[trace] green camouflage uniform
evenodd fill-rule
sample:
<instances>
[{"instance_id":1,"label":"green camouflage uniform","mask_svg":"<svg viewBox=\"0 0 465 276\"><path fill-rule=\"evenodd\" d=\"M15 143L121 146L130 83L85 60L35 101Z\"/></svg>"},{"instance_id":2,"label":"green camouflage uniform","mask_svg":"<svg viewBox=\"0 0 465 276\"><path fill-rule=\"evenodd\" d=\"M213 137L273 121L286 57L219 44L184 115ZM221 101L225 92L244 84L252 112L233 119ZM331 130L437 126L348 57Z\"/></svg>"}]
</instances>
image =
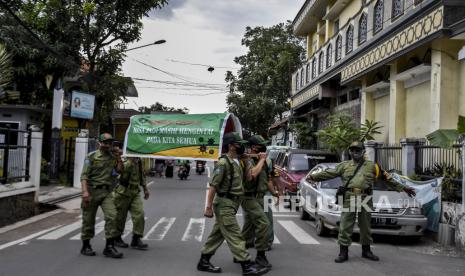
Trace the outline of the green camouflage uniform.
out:
<instances>
[{"instance_id":1,"label":"green camouflage uniform","mask_svg":"<svg viewBox=\"0 0 465 276\"><path fill-rule=\"evenodd\" d=\"M269 165L271 165L271 160L267 159L265 164L262 169L262 170L255 180L249 181L245 181L244 186L244 191L245 193L241 205L244 212L244 225L242 230L242 234L245 240L247 245L251 246L255 245L255 248L259 251L266 251L269 247L270 235L273 235L270 221L264 211L264 197L268 190L268 184L270 170ZM254 167L257 162L251 158L249 166Z\"/></svg>"},{"instance_id":2,"label":"green camouflage uniform","mask_svg":"<svg viewBox=\"0 0 465 276\"><path fill-rule=\"evenodd\" d=\"M140 186L145 187L146 183L145 175L143 172L142 161L136 162L128 159L123 162L123 170L120 177L120 184L114 189L114 201L117 212L117 228L119 235L123 234L128 212L130 212L133 224L133 234L143 236L145 223L144 216L143 202L140 193Z\"/></svg>"},{"instance_id":3,"label":"green camouflage uniform","mask_svg":"<svg viewBox=\"0 0 465 276\"><path fill-rule=\"evenodd\" d=\"M371 232L371 213L363 208L356 212L342 211L339 229L338 243L343 246L350 246L353 229L357 214L358 216L358 223L360 230L360 243L363 245L369 245L372 243ZM351 205L355 207L355 200L360 196L362 201L369 195L377 176L377 166L373 161L365 160L361 168L349 183L347 192L343 202L343 208L348 210ZM346 161L339 164L333 169L328 169L322 172L310 175L314 181L321 181L338 177L341 177L344 186L348 180L354 173L358 164L352 161ZM404 186L388 178L387 183L398 191L402 191ZM369 199L367 206L373 209L373 202Z\"/></svg>"},{"instance_id":4,"label":"green camouflage uniform","mask_svg":"<svg viewBox=\"0 0 465 276\"><path fill-rule=\"evenodd\" d=\"M81 180L87 180L88 191L90 196L87 205L82 204L82 221L81 240L88 240L94 237L95 227L95 220L97 211L99 206L101 207L104 214L105 226L105 235L106 239L117 237L118 235L116 227L116 210L112 196L111 187L113 179L112 175L116 166L116 160L111 153L105 153L99 150L89 153L86 157L81 175Z\"/></svg>"},{"instance_id":5,"label":"green camouflage uniform","mask_svg":"<svg viewBox=\"0 0 465 276\"><path fill-rule=\"evenodd\" d=\"M235 259L239 261L245 261L251 259L245 248L245 242L241 234L240 228L236 218L236 214L241 202L240 199L244 194L242 181L243 177L243 171L241 166L228 156L224 155L218 162L214 171L210 185L216 189L216 195L213 204L213 210L216 217L215 223L206 243L201 250L202 254L209 255L213 255L225 239ZM234 176L231 182L231 174Z\"/></svg>"}]
</instances>

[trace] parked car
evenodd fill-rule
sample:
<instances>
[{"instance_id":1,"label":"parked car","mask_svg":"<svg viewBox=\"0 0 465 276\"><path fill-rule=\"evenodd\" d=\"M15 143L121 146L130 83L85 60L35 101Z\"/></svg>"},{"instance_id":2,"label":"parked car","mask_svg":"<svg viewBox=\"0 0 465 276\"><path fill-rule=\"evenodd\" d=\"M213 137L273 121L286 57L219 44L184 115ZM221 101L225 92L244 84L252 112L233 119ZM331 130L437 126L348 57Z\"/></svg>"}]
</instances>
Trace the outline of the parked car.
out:
<instances>
[{"instance_id":1,"label":"parked car","mask_svg":"<svg viewBox=\"0 0 465 276\"><path fill-rule=\"evenodd\" d=\"M373 202L374 206L371 225L373 234L405 236L420 238L427 224L427 218L423 215L421 207L414 199L410 198L404 193L399 193L389 188L386 182L380 180L375 182L373 192ZM316 231L318 235L322 236L327 234L331 230L338 230L341 212L340 210L341 206L335 204L335 196L337 188L343 184L341 179L339 178L318 182L308 182L304 176L299 185L299 195L305 199L305 204L302 203L300 210L302 219L306 220L312 218L316 220ZM309 174L336 167L337 163L321 163L314 167ZM354 232L359 233L358 224L354 228Z\"/></svg>"},{"instance_id":2,"label":"parked car","mask_svg":"<svg viewBox=\"0 0 465 276\"><path fill-rule=\"evenodd\" d=\"M285 151L291 148L287 146L267 146L267 154L268 158L270 158L274 163L276 159L276 158L280 151L281 152Z\"/></svg>"},{"instance_id":3,"label":"parked car","mask_svg":"<svg viewBox=\"0 0 465 276\"><path fill-rule=\"evenodd\" d=\"M289 150L279 152L275 160L274 168L278 172L279 176L276 181L284 195L293 196L297 195L297 186L301 179L303 177L316 165L320 163L337 162L338 160L336 155L325 151L316 150L294 149L287 149Z\"/></svg>"}]
</instances>

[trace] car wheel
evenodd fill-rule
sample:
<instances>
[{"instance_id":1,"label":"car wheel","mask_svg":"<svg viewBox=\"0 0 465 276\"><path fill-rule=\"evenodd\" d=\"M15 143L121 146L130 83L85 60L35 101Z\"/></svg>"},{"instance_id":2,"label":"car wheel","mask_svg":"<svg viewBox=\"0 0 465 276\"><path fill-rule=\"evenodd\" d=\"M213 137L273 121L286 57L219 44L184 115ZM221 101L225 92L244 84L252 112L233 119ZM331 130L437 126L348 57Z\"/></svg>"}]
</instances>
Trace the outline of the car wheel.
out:
<instances>
[{"instance_id":1,"label":"car wheel","mask_svg":"<svg viewBox=\"0 0 465 276\"><path fill-rule=\"evenodd\" d=\"M329 232L329 230L324 224L324 223L323 219L317 216L316 223L316 232L318 236L327 236Z\"/></svg>"},{"instance_id":2,"label":"car wheel","mask_svg":"<svg viewBox=\"0 0 465 276\"><path fill-rule=\"evenodd\" d=\"M309 213L302 207L300 207L300 216L301 220L310 220L310 218L311 218Z\"/></svg>"}]
</instances>

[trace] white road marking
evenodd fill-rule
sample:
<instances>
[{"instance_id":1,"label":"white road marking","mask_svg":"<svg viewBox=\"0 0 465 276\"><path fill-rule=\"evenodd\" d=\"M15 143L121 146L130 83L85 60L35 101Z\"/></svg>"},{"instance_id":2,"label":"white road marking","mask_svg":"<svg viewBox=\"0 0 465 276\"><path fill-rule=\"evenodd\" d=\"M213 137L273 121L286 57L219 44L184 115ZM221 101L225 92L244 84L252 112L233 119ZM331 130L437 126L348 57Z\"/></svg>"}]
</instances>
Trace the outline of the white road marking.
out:
<instances>
[{"instance_id":1,"label":"white road marking","mask_svg":"<svg viewBox=\"0 0 465 276\"><path fill-rule=\"evenodd\" d=\"M103 220L95 225L95 232L94 236L96 236L101 232L104 230L105 221ZM80 240L81 238L81 233L79 233L74 236L69 239L71 240Z\"/></svg>"},{"instance_id":2,"label":"white road marking","mask_svg":"<svg viewBox=\"0 0 465 276\"><path fill-rule=\"evenodd\" d=\"M176 219L175 217L170 218L162 217L149 231L144 237L143 239L146 240L160 240L164 239L165 236L171 227L174 223ZM154 233L157 228L161 228L159 229L159 233Z\"/></svg>"},{"instance_id":3,"label":"white road marking","mask_svg":"<svg viewBox=\"0 0 465 276\"><path fill-rule=\"evenodd\" d=\"M42 235L50 231L52 231L62 226L63 225L59 225L41 231L30 235L20 239L6 243L7 244L0 245L0 250L2 250L11 246L22 243L37 237Z\"/></svg>"},{"instance_id":4,"label":"white road marking","mask_svg":"<svg viewBox=\"0 0 465 276\"><path fill-rule=\"evenodd\" d=\"M278 220L278 224L279 223L301 244L321 244L301 228L293 221L287 220Z\"/></svg>"},{"instance_id":5,"label":"white road marking","mask_svg":"<svg viewBox=\"0 0 465 276\"><path fill-rule=\"evenodd\" d=\"M198 241L199 243L200 241L201 243L204 232L205 226L205 218L191 218L184 234L182 238L182 241L186 241L194 239Z\"/></svg>"},{"instance_id":6,"label":"white road marking","mask_svg":"<svg viewBox=\"0 0 465 276\"><path fill-rule=\"evenodd\" d=\"M64 236L78 229L82 226L82 221L80 220L68 225L58 229L45 235L38 238L40 240L55 240Z\"/></svg>"},{"instance_id":7,"label":"white road marking","mask_svg":"<svg viewBox=\"0 0 465 276\"><path fill-rule=\"evenodd\" d=\"M154 181L150 181L147 185L147 187L148 187L155 183Z\"/></svg>"},{"instance_id":8,"label":"white road marking","mask_svg":"<svg viewBox=\"0 0 465 276\"><path fill-rule=\"evenodd\" d=\"M125 224L124 233L122 234L122 238L124 238L130 234L131 232L132 234L133 226L132 218L128 219Z\"/></svg>"},{"instance_id":9,"label":"white road marking","mask_svg":"<svg viewBox=\"0 0 465 276\"><path fill-rule=\"evenodd\" d=\"M275 234L274 237L273 244L281 244L281 243Z\"/></svg>"},{"instance_id":10,"label":"white road marking","mask_svg":"<svg viewBox=\"0 0 465 276\"><path fill-rule=\"evenodd\" d=\"M63 212L63 210L59 209L53 211L44 213L30 218L2 228L0 228L0 234L10 231L29 224L33 223L46 218L54 215Z\"/></svg>"},{"instance_id":11,"label":"white road marking","mask_svg":"<svg viewBox=\"0 0 465 276\"><path fill-rule=\"evenodd\" d=\"M278 217L291 218L300 217L299 215L285 214L273 214L273 217ZM243 216L243 214L241 213L237 213L236 216Z\"/></svg>"},{"instance_id":12,"label":"white road marking","mask_svg":"<svg viewBox=\"0 0 465 276\"><path fill-rule=\"evenodd\" d=\"M206 167L207 171L207 177L210 178L210 167L208 166Z\"/></svg>"}]
</instances>

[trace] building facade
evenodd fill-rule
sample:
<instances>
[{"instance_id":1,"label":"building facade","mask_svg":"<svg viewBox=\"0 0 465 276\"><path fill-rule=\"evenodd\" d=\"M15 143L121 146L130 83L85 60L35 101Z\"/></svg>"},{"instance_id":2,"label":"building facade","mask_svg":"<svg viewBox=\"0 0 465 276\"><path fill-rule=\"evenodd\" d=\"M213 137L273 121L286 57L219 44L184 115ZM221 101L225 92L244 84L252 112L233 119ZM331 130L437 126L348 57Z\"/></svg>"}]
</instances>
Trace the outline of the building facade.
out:
<instances>
[{"instance_id":1,"label":"building facade","mask_svg":"<svg viewBox=\"0 0 465 276\"><path fill-rule=\"evenodd\" d=\"M456 128L458 115L465 115L465 60L461 60L460 51L464 52L465 38L465 22L463 16L465 12L465 1L444 0L306 0L293 22L295 36L307 36L307 61L298 71L293 73L291 104L294 119L303 118L321 128L324 124L324 118L329 114L345 111L352 115L359 124L367 119L379 122L383 127L376 139L383 142L395 143L405 137L423 137L434 130Z\"/></svg>"}]
</instances>

